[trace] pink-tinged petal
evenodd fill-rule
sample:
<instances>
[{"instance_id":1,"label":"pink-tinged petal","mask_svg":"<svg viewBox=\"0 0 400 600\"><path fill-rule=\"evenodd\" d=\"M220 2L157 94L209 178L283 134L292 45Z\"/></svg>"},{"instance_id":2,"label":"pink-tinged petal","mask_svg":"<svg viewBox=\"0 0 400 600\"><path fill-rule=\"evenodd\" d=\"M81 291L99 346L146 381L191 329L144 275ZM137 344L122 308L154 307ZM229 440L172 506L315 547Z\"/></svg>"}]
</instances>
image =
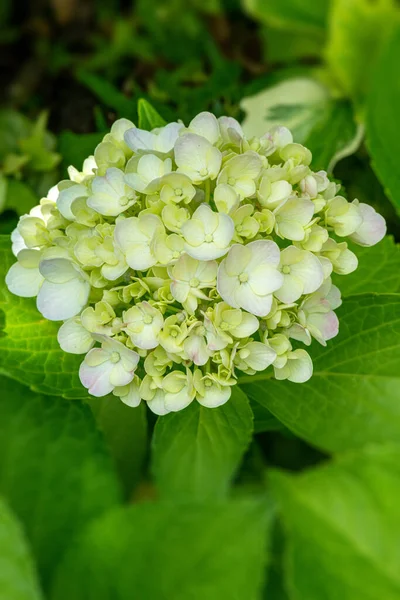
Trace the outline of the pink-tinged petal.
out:
<instances>
[{"instance_id":1,"label":"pink-tinged petal","mask_svg":"<svg viewBox=\"0 0 400 600\"><path fill-rule=\"evenodd\" d=\"M323 340L327 341L333 338L338 334L339 330L339 321L337 316L335 312L331 311L327 313L314 313L309 316L307 320L308 324L319 331Z\"/></svg>"},{"instance_id":2,"label":"pink-tinged petal","mask_svg":"<svg viewBox=\"0 0 400 600\"><path fill-rule=\"evenodd\" d=\"M350 237L351 240L362 246L371 246L376 244L383 239L386 233L386 223L384 218L380 214L376 212L374 208L364 203L360 203L358 207L361 213L363 219L362 223L355 232Z\"/></svg>"},{"instance_id":3,"label":"pink-tinged petal","mask_svg":"<svg viewBox=\"0 0 400 600\"><path fill-rule=\"evenodd\" d=\"M104 396L110 393L114 387L110 382L110 373L114 365L109 362L104 363L94 367L89 366L83 361L80 367L79 376L82 383L88 390L91 395L98 397Z\"/></svg>"}]
</instances>

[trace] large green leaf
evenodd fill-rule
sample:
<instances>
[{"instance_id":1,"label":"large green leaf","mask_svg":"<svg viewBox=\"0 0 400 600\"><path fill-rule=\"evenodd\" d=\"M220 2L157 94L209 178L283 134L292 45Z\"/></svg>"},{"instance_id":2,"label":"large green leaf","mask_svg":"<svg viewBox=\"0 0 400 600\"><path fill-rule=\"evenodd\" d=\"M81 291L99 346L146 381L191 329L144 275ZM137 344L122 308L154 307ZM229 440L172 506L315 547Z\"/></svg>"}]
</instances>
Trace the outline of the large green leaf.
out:
<instances>
[{"instance_id":1,"label":"large green leaf","mask_svg":"<svg viewBox=\"0 0 400 600\"><path fill-rule=\"evenodd\" d=\"M399 397L400 375L400 295L388 294L384 295L359 295L347 299L338 311L340 326L340 334L324 348L314 341L310 350L314 363L314 374L310 381L304 384L297 384L272 379L270 371L258 375L243 377L239 380L248 395L265 406L292 431L318 447L331 451L337 451L361 447L370 442L382 442L388 440L398 440L400 435L400 406Z\"/></svg>"},{"instance_id":2,"label":"large green leaf","mask_svg":"<svg viewBox=\"0 0 400 600\"><path fill-rule=\"evenodd\" d=\"M25 387L9 379L1 377L0 382L2 393L0 404L0 490L22 522L37 559L43 582L48 583L53 569L58 563L70 540L89 520L100 515L119 501L119 488L101 438L89 409L80 402L69 402L61 399L33 394Z\"/></svg>"},{"instance_id":3,"label":"large green leaf","mask_svg":"<svg viewBox=\"0 0 400 600\"><path fill-rule=\"evenodd\" d=\"M399 542L400 516L397 499L400 493L400 446L383 445L343 457L323 467L298 476L276 473L271 476L272 488L276 495L287 531L288 542L286 566L290 597L297 600L378 600L397 600L400 596L400 546Z\"/></svg>"},{"instance_id":4,"label":"large green leaf","mask_svg":"<svg viewBox=\"0 0 400 600\"><path fill-rule=\"evenodd\" d=\"M322 117L314 126L304 143L311 151L313 156L312 167L314 171L323 170L332 171L338 161L356 152L363 138L363 128L355 123L352 107L348 101L332 101L327 104L326 109Z\"/></svg>"},{"instance_id":5,"label":"large green leaf","mask_svg":"<svg viewBox=\"0 0 400 600\"><path fill-rule=\"evenodd\" d=\"M153 469L157 485L163 497L176 501L220 499L226 496L230 482L250 441L253 428L253 415L247 397L237 386L233 391L230 400L223 406L214 409L204 408L195 401L185 410L159 418L156 425L153 441Z\"/></svg>"},{"instance_id":6,"label":"large green leaf","mask_svg":"<svg viewBox=\"0 0 400 600\"><path fill-rule=\"evenodd\" d=\"M184 508L174 503L165 504L155 503L140 504L109 513L90 527L85 536L72 547L58 574L52 600L126 600L133 597L142 600L257 600L259 594L266 557L267 532L271 511L265 501L239 500L207 505L188 505Z\"/></svg>"},{"instance_id":7,"label":"large green leaf","mask_svg":"<svg viewBox=\"0 0 400 600\"><path fill-rule=\"evenodd\" d=\"M385 47L376 69L367 101L367 140L372 159L372 165L376 173L400 216L400 172L398 168L398 156L400 149L400 139L399 135L400 119L399 107L400 99L400 83L398 75L398 61L400 54L400 27L397 27L390 40Z\"/></svg>"},{"instance_id":8,"label":"large green leaf","mask_svg":"<svg viewBox=\"0 0 400 600\"><path fill-rule=\"evenodd\" d=\"M119 398L111 395L100 398L91 397L88 401L96 420L98 426L104 436L124 487L126 496L129 496L141 476L144 462L147 452L147 429L146 408L143 402L137 409L130 407L121 402Z\"/></svg>"},{"instance_id":9,"label":"large green leaf","mask_svg":"<svg viewBox=\"0 0 400 600\"><path fill-rule=\"evenodd\" d=\"M326 51L326 59L332 75L344 94L357 101L361 101L370 84L370 74L375 64L384 43L399 15L395 0L332 0L332 7L329 22L329 33ZM366 59L369 61L366 69Z\"/></svg>"},{"instance_id":10,"label":"large green leaf","mask_svg":"<svg viewBox=\"0 0 400 600\"><path fill-rule=\"evenodd\" d=\"M392 237L387 237L375 246L369 247L362 247L351 244L351 249L357 256L359 260L359 265L356 271L346 276L334 275L334 282L340 289L344 298L354 294L373 293L395 293L400 292L400 245L396 244Z\"/></svg>"},{"instance_id":11,"label":"large green leaf","mask_svg":"<svg viewBox=\"0 0 400 600\"><path fill-rule=\"evenodd\" d=\"M80 382L78 374L79 366L83 357L65 353L59 346L57 339L58 324L48 321L38 312L34 300L17 297L9 292L4 283L4 278L8 269L15 260L11 252L11 245L9 236L0 236L0 311L3 315L4 328L0 337L0 373L4 374L28 385L33 389L49 394L62 395L69 398L87 398L88 394Z\"/></svg>"},{"instance_id":12,"label":"large green leaf","mask_svg":"<svg viewBox=\"0 0 400 600\"><path fill-rule=\"evenodd\" d=\"M41 600L42 598L38 583L34 565L21 527L16 518L1 498L0 501L0 591L1 597L5 600Z\"/></svg>"},{"instance_id":13,"label":"large green leaf","mask_svg":"<svg viewBox=\"0 0 400 600\"><path fill-rule=\"evenodd\" d=\"M329 0L320 0L316 2L312 0L244 0L244 7L250 14L254 18L275 27L290 30L322 35L326 26L329 6Z\"/></svg>"},{"instance_id":14,"label":"large green leaf","mask_svg":"<svg viewBox=\"0 0 400 600\"><path fill-rule=\"evenodd\" d=\"M270 128L277 125L284 125L292 131L296 142L301 143L305 142L316 124L324 115L329 104L330 98L328 89L311 77L300 76L286 79L259 92L252 96L245 97L240 104L246 115L242 125L244 133L248 137L263 135Z\"/></svg>"}]
</instances>

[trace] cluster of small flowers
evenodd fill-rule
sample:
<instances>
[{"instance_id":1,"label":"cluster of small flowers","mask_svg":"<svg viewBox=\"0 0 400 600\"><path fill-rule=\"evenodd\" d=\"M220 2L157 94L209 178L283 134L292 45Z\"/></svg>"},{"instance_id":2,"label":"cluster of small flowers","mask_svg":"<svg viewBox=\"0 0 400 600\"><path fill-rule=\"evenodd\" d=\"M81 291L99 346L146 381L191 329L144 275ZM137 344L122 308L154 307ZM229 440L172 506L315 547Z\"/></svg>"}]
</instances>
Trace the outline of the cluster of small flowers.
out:
<instances>
[{"instance_id":1,"label":"cluster of small flowers","mask_svg":"<svg viewBox=\"0 0 400 600\"><path fill-rule=\"evenodd\" d=\"M293 141L290 131L280 126L258 138L246 139L237 120L204 112L196 116L186 129L182 123L171 123L148 133L124 118L116 122L79 171L70 166L68 180L59 182L30 214L22 217L12 236L13 249L18 261L9 270L6 281L11 292L23 297L37 297L37 308L47 320L63 321L57 337L63 351L79 354L87 353L80 367L80 379L94 397L113 393L129 406L137 406L143 398L157 415L179 410L195 400L207 407L215 407L228 401L239 372L251 375L272 365L276 378L302 383L312 376L312 361L305 349L295 347L300 342L308 346L314 338L323 345L338 333L338 320L334 311L341 303L339 289L332 284L331 273L348 274L357 268L357 258L341 238L346 237L365 246L375 244L385 235L385 220L370 206L338 196L339 185L329 180L325 171L311 172L311 151Z\"/></svg>"}]
</instances>

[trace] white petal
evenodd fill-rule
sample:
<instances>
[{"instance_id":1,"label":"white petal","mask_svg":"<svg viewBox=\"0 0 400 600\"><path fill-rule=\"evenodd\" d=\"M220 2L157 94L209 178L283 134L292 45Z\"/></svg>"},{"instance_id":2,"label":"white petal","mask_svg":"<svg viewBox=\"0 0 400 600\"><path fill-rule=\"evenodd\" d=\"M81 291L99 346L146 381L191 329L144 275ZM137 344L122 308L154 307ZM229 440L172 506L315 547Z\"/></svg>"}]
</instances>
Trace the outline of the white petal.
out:
<instances>
[{"instance_id":1,"label":"white petal","mask_svg":"<svg viewBox=\"0 0 400 600\"><path fill-rule=\"evenodd\" d=\"M284 280L282 286L274 293L275 297L285 304L289 304L299 299L304 292L304 284L302 280L297 277L290 274L291 275L284 275Z\"/></svg>"},{"instance_id":2,"label":"white petal","mask_svg":"<svg viewBox=\"0 0 400 600\"><path fill-rule=\"evenodd\" d=\"M39 267L40 272L45 279L51 283L62 284L66 283L79 276L79 272L74 268L73 264L70 260L62 258L55 258L53 259L45 259L40 262Z\"/></svg>"},{"instance_id":3,"label":"white petal","mask_svg":"<svg viewBox=\"0 0 400 600\"><path fill-rule=\"evenodd\" d=\"M224 248L220 248L213 243L206 243L206 242L196 247L185 243L184 249L186 253L190 256L198 260L205 261L213 260L221 257L228 252L228 247Z\"/></svg>"},{"instance_id":4,"label":"white petal","mask_svg":"<svg viewBox=\"0 0 400 600\"><path fill-rule=\"evenodd\" d=\"M251 259L248 264L247 268L249 271L253 268L257 267L262 264L268 264L274 266L278 266L280 261L280 251L278 246L275 242L268 240L257 240L247 245L246 248L251 251Z\"/></svg>"},{"instance_id":5,"label":"white petal","mask_svg":"<svg viewBox=\"0 0 400 600\"><path fill-rule=\"evenodd\" d=\"M168 411L175 412L182 410L188 406L192 402L194 398L194 394L190 393L186 386L178 393L165 393L165 406Z\"/></svg>"},{"instance_id":6,"label":"white petal","mask_svg":"<svg viewBox=\"0 0 400 600\"><path fill-rule=\"evenodd\" d=\"M273 293L281 287L283 283L283 276L277 269L270 265L261 263L259 266L250 271L248 282L253 292L261 296Z\"/></svg>"},{"instance_id":7,"label":"white petal","mask_svg":"<svg viewBox=\"0 0 400 600\"><path fill-rule=\"evenodd\" d=\"M237 338L243 338L247 337L251 335L257 331L260 325L259 321L254 315L247 313L242 313L242 322L238 326L233 329L231 333Z\"/></svg>"},{"instance_id":8,"label":"white petal","mask_svg":"<svg viewBox=\"0 0 400 600\"><path fill-rule=\"evenodd\" d=\"M163 390L157 390L156 394L152 400L147 401L148 406L153 413L162 416L171 412L166 406L165 401L165 395Z\"/></svg>"},{"instance_id":9,"label":"white petal","mask_svg":"<svg viewBox=\"0 0 400 600\"><path fill-rule=\"evenodd\" d=\"M77 278L63 284L58 284L45 281L40 289L37 299L37 308L45 318L55 321L66 320L80 313L87 302L90 290L90 283Z\"/></svg>"},{"instance_id":10,"label":"white petal","mask_svg":"<svg viewBox=\"0 0 400 600\"><path fill-rule=\"evenodd\" d=\"M75 221L75 216L71 209L72 203L78 198L87 197L89 193L87 188L83 185L77 184L68 187L60 192L57 201L57 207L61 214L67 219L71 221Z\"/></svg>"},{"instance_id":11,"label":"white petal","mask_svg":"<svg viewBox=\"0 0 400 600\"><path fill-rule=\"evenodd\" d=\"M83 361L79 370L79 376L82 383L88 390L90 394L96 397L101 397L110 393L114 387L110 382L110 373L114 365L112 363L108 362L93 367L89 366Z\"/></svg>"},{"instance_id":12,"label":"white petal","mask_svg":"<svg viewBox=\"0 0 400 600\"><path fill-rule=\"evenodd\" d=\"M14 294L21 297L36 297L44 280L38 268L25 268L17 262L18 263L13 264L7 273L5 280L5 282L9 290Z\"/></svg>"},{"instance_id":13,"label":"white petal","mask_svg":"<svg viewBox=\"0 0 400 600\"><path fill-rule=\"evenodd\" d=\"M63 324L58 331L57 338L61 348L66 352L74 354L83 354L88 352L94 344L94 341L90 333L75 319L70 319Z\"/></svg>"},{"instance_id":14,"label":"white petal","mask_svg":"<svg viewBox=\"0 0 400 600\"><path fill-rule=\"evenodd\" d=\"M136 152L139 150L151 150L154 148L155 138L154 134L145 130L142 130L135 127L126 131L124 135L124 139L129 148Z\"/></svg>"},{"instance_id":15,"label":"white petal","mask_svg":"<svg viewBox=\"0 0 400 600\"><path fill-rule=\"evenodd\" d=\"M235 297L238 307L242 308L252 314L260 317L267 316L271 309L273 296L270 294L263 296L256 295L252 290L250 286L246 283L241 285L235 292Z\"/></svg>"},{"instance_id":16,"label":"white petal","mask_svg":"<svg viewBox=\"0 0 400 600\"><path fill-rule=\"evenodd\" d=\"M174 122L169 123L159 131L156 137L155 144L155 149L162 153L166 153L170 152L173 148L177 139L178 139L180 130L183 128L183 123Z\"/></svg>"},{"instance_id":17,"label":"white petal","mask_svg":"<svg viewBox=\"0 0 400 600\"><path fill-rule=\"evenodd\" d=\"M247 364L253 369L257 371L262 371L272 364L276 357L276 352L271 348L260 342L251 342L246 345L246 349L250 350L250 354L246 360Z\"/></svg>"},{"instance_id":18,"label":"white petal","mask_svg":"<svg viewBox=\"0 0 400 600\"><path fill-rule=\"evenodd\" d=\"M197 115L190 123L188 128L191 132L202 136L208 140L211 144L215 144L218 139L220 134L219 129L219 125L217 119L212 113L204 111Z\"/></svg>"},{"instance_id":19,"label":"white petal","mask_svg":"<svg viewBox=\"0 0 400 600\"><path fill-rule=\"evenodd\" d=\"M376 244L386 235L386 223L384 218L376 212L374 208L364 203L360 203L359 208L363 221L356 231L350 236L350 239L361 246L371 246Z\"/></svg>"},{"instance_id":20,"label":"white petal","mask_svg":"<svg viewBox=\"0 0 400 600\"><path fill-rule=\"evenodd\" d=\"M205 390L205 396L196 395L196 400L203 406L209 408L215 408L224 404L228 401L231 395L232 391L231 386L221 386L219 389L217 386L213 386L210 388Z\"/></svg>"},{"instance_id":21,"label":"white petal","mask_svg":"<svg viewBox=\"0 0 400 600\"><path fill-rule=\"evenodd\" d=\"M238 278L234 276L230 276L226 271L226 258L220 265L218 269L217 278L217 288L218 292L223 300L229 305L234 308L241 308L236 298L236 292L239 286Z\"/></svg>"}]
</instances>

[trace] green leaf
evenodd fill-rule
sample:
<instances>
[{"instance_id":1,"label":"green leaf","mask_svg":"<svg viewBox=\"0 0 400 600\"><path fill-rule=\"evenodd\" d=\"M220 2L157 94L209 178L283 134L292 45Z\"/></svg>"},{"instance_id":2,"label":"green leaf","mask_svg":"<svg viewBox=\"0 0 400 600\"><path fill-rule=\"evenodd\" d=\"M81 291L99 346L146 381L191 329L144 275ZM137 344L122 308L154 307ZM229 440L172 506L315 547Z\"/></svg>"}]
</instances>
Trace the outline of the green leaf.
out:
<instances>
[{"instance_id":1,"label":"green leaf","mask_svg":"<svg viewBox=\"0 0 400 600\"><path fill-rule=\"evenodd\" d=\"M71 165L80 170L81 170L84 160L89 156L94 154L94 151L97 145L102 141L104 134L102 133L77 134L70 131L63 131L59 137L59 144L60 152L62 156L65 169Z\"/></svg>"},{"instance_id":2,"label":"green leaf","mask_svg":"<svg viewBox=\"0 0 400 600\"><path fill-rule=\"evenodd\" d=\"M119 502L119 488L107 454L88 407L79 402L68 402L61 399L33 394L25 387L9 379L1 377L2 398L0 404L0 490L23 524L28 538L35 554L44 583L48 584L54 569L72 538L89 520L98 516Z\"/></svg>"},{"instance_id":3,"label":"green leaf","mask_svg":"<svg viewBox=\"0 0 400 600\"><path fill-rule=\"evenodd\" d=\"M400 292L400 246L394 242L392 237L387 236L377 245L370 247L361 247L354 244L350 244L351 249L357 256L359 260L359 265L356 271L346 276L334 275L333 279L335 284L341 289L342 296L346 297L357 294L372 293L384 294L385 293L395 293Z\"/></svg>"},{"instance_id":4,"label":"green leaf","mask_svg":"<svg viewBox=\"0 0 400 600\"><path fill-rule=\"evenodd\" d=\"M166 122L153 107L148 101L141 97L138 102L138 127L142 129L149 130L166 125Z\"/></svg>"},{"instance_id":5,"label":"green leaf","mask_svg":"<svg viewBox=\"0 0 400 600\"><path fill-rule=\"evenodd\" d=\"M329 5L329 0L320 0L316 2L313 0L267 0L244 0L244 6L251 16L257 20L275 27L287 30L300 31L304 33L323 35L327 21Z\"/></svg>"},{"instance_id":6,"label":"green leaf","mask_svg":"<svg viewBox=\"0 0 400 600\"><path fill-rule=\"evenodd\" d=\"M58 574L52 600L124 600L135 597L145 600L220 600L224 599L241 600L256 600L259 596L266 554L267 533L271 512L270 506L264 501L236 501L204 505L187 505L184 510L177 504L144 503L110 513L92 525L82 539L72 547Z\"/></svg>"},{"instance_id":7,"label":"green leaf","mask_svg":"<svg viewBox=\"0 0 400 600\"><path fill-rule=\"evenodd\" d=\"M0 373L23 382L34 390L54 395L61 395L68 398L88 398L87 392L80 382L78 372L82 356L65 353L59 346L57 339L57 332L60 324L45 320L38 311L34 300L17 297L9 292L4 281L5 276L9 268L16 260L11 253L11 245L9 236L2 235L0 239L0 311L3 315L3 330L0 339Z\"/></svg>"},{"instance_id":8,"label":"green leaf","mask_svg":"<svg viewBox=\"0 0 400 600\"><path fill-rule=\"evenodd\" d=\"M364 131L362 127L356 125L350 103L346 101L336 101L329 103L323 116L315 125L304 143L306 147L310 149L313 155L312 166L314 171L323 170L332 171L338 161L356 152L362 141Z\"/></svg>"},{"instance_id":9,"label":"green leaf","mask_svg":"<svg viewBox=\"0 0 400 600\"><path fill-rule=\"evenodd\" d=\"M136 106L134 100L125 96L122 92L106 79L82 69L77 72L76 76L79 82L89 89L97 98L107 106L117 112L118 117L124 117L135 121L137 116Z\"/></svg>"},{"instance_id":10,"label":"green leaf","mask_svg":"<svg viewBox=\"0 0 400 600\"><path fill-rule=\"evenodd\" d=\"M398 538L400 523L397 499L400 493L400 446L383 445L343 457L323 467L298 476L276 473L271 474L272 488L276 495L287 531L288 543L286 561L290 597L300 600L359 600L375 600L379 598L387 600L397 600L400 596L400 548Z\"/></svg>"},{"instance_id":11,"label":"green leaf","mask_svg":"<svg viewBox=\"0 0 400 600\"><path fill-rule=\"evenodd\" d=\"M129 407L112 394L101 398L91 397L88 402L95 417L98 427L104 436L124 487L126 497L129 497L133 489L138 482L142 473L143 466L147 451L147 431L146 408L143 402L138 408Z\"/></svg>"},{"instance_id":12,"label":"green leaf","mask_svg":"<svg viewBox=\"0 0 400 600\"><path fill-rule=\"evenodd\" d=\"M2 597L6 600L42 600L42 595L39 588L36 572L24 534L17 519L0 497L0 589Z\"/></svg>"},{"instance_id":13,"label":"green leaf","mask_svg":"<svg viewBox=\"0 0 400 600\"><path fill-rule=\"evenodd\" d=\"M31 170L40 172L52 170L61 161L61 156L53 151L55 144L55 138L46 131L48 116L46 112L42 112L33 126L29 136L19 140L19 146L23 154L29 157L29 161L28 165Z\"/></svg>"},{"instance_id":14,"label":"green leaf","mask_svg":"<svg viewBox=\"0 0 400 600\"><path fill-rule=\"evenodd\" d=\"M0 160L4 160L6 156L12 153L16 154L19 150L19 140L29 135L32 128L31 122L23 115L11 109L4 109L0 111Z\"/></svg>"},{"instance_id":15,"label":"green leaf","mask_svg":"<svg viewBox=\"0 0 400 600\"><path fill-rule=\"evenodd\" d=\"M183 411L172 413L158 419L153 437L153 470L156 482L162 497L176 501L220 499L227 495L229 485L241 459L250 442L253 428L253 416L246 395L235 386L229 401L223 406L214 409L204 408L195 401Z\"/></svg>"},{"instance_id":16,"label":"green leaf","mask_svg":"<svg viewBox=\"0 0 400 600\"><path fill-rule=\"evenodd\" d=\"M400 371L400 295L389 294L385 295L362 295L349 298L337 312L340 322L340 334L324 348L314 341L310 349L314 364L314 375L308 383L298 384L271 379L271 371L257 375L239 378L239 382L249 396L263 405L296 434L318 447L330 451L339 451L362 447L369 443L398 440L400 435L400 406L399 399Z\"/></svg>"},{"instance_id":17,"label":"green leaf","mask_svg":"<svg viewBox=\"0 0 400 600\"><path fill-rule=\"evenodd\" d=\"M270 431L277 431L284 430L285 428L281 421L278 420L267 408L256 401L252 400L250 404L253 412L254 418L254 433L260 433Z\"/></svg>"},{"instance_id":18,"label":"green leaf","mask_svg":"<svg viewBox=\"0 0 400 600\"><path fill-rule=\"evenodd\" d=\"M14 210L20 216L29 212L39 202L39 198L27 184L17 180L9 178L7 180L6 207Z\"/></svg>"},{"instance_id":19,"label":"green leaf","mask_svg":"<svg viewBox=\"0 0 400 600\"><path fill-rule=\"evenodd\" d=\"M326 112L326 108L330 100L328 89L310 77L295 77L280 82L250 97L244 98L240 104L246 115L242 125L246 137L260 136L273 126L280 125L288 127L292 132L296 142L301 143L305 142L316 124Z\"/></svg>"},{"instance_id":20,"label":"green leaf","mask_svg":"<svg viewBox=\"0 0 400 600\"><path fill-rule=\"evenodd\" d=\"M400 125L399 103L400 99L400 88L398 76L398 58L400 54L400 27L396 27L392 37L385 47L376 69L367 101L367 140L372 159L372 166L385 189L400 216L400 174L397 162L397 158L400 147L399 129Z\"/></svg>"},{"instance_id":21,"label":"green leaf","mask_svg":"<svg viewBox=\"0 0 400 600\"><path fill-rule=\"evenodd\" d=\"M349 97L358 102L362 100L370 85L370 75L375 65L383 46L395 23L399 21L399 13L395 0L332 0L332 6L329 23L328 41L326 49L326 59L332 75L343 92ZM368 68L366 68L366 57L368 57Z\"/></svg>"}]
</instances>

